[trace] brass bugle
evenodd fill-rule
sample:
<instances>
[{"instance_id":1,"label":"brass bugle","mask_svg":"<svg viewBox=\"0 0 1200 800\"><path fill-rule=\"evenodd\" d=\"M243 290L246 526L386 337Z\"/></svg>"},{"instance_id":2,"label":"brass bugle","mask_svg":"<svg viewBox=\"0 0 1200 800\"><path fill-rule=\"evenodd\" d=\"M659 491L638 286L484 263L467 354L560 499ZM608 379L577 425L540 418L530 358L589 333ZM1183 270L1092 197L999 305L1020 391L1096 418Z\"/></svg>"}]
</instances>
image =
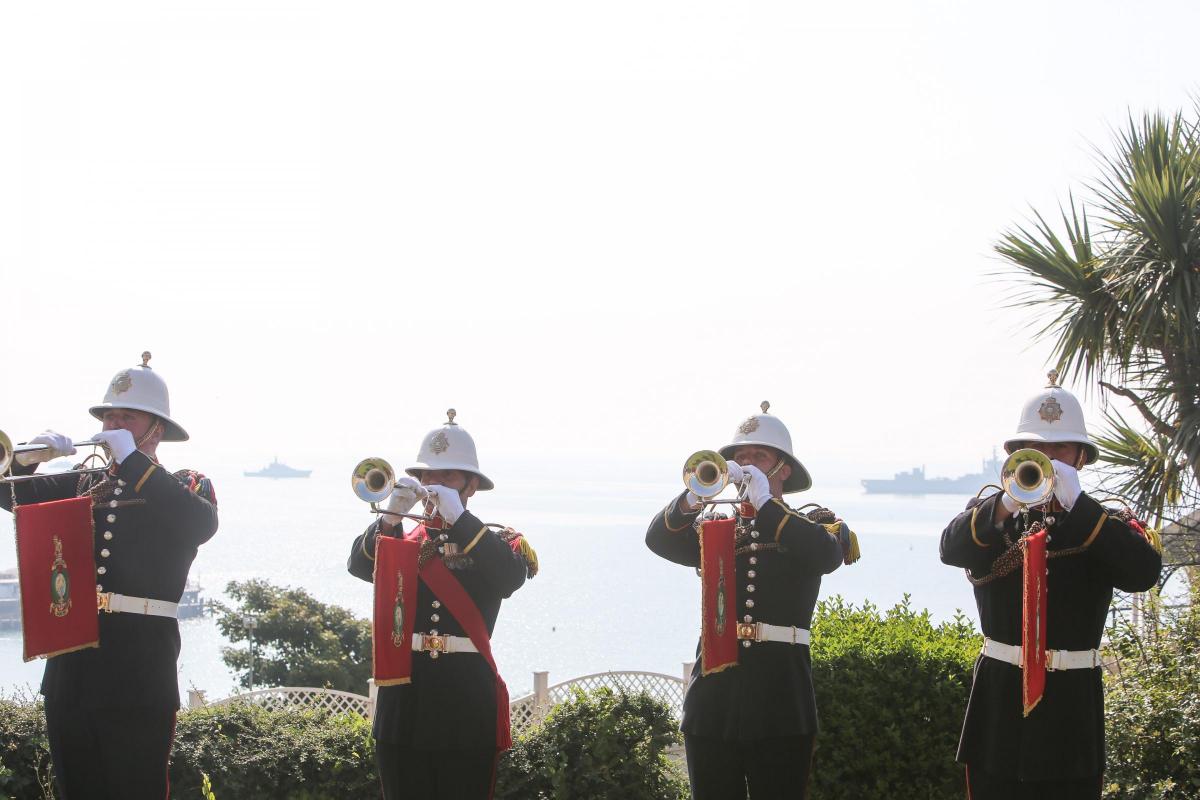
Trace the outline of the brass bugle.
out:
<instances>
[{"instance_id":1,"label":"brass bugle","mask_svg":"<svg viewBox=\"0 0 1200 800\"><path fill-rule=\"evenodd\" d=\"M683 469L683 481L688 490L703 500L710 500L719 494L731 483L729 461L714 450L702 450L694 453L686 460Z\"/></svg>"},{"instance_id":2,"label":"brass bugle","mask_svg":"<svg viewBox=\"0 0 1200 800\"><path fill-rule=\"evenodd\" d=\"M1023 507L1039 506L1048 502L1053 496L1055 485L1055 473L1050 458L1038 450L1031 448L1015 450L1005 461L1001 469L1001 485L1005 493Z\"/></svg>"},{"instance_id":3,"label":"brass bugle","mask_svg":"<svg viewBox=\"0 0 1200 800\"><path fill-rule=\"evenodd\" d=\"M4 431L0 430L0 476L8 471L14 460L20 462L19 455L28 452L36 452L50 449L46 444L29 444L13 445L11 439ZM76 469L67 471L37 475L6 477L0 477L1 483L15 482L67 474L78 474L103 471L109 467L106 463L103 467ZM75 447L104 447L106 443L93 439L71 443Z\"/></svg>"},{"instance_id":4,"label":"brass bugle","mask_svg":"<svg viewBox=\"0 0 1200 800\"><path fill-rule=\"evenodd\" d=\"M370 504L371 510L375 513L405 518L423 522L433 521L435 517L425 515L393 512L378 508L377 504L387 499L396 486L396 472L384 458L370 457L358 462L352 473L352 489L358 498ZM417 486L414 491L418 500L426 500L430 493L424 486ZM506 525L495 523L483 523L487 527L505 529Z\"/></svg>"}]
</instances>

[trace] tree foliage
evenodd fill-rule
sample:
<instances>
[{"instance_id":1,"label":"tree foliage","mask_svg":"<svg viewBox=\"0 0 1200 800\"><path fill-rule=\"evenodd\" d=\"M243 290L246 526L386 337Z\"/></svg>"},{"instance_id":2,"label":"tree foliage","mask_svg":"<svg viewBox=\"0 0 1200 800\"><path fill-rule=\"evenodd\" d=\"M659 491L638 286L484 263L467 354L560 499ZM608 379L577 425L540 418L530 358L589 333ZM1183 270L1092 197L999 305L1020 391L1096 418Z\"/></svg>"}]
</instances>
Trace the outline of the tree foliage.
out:
<instances>
[{"instance_id":1,"label":"tree foliage","mask_svg":"<svg viewBox=\"0 0 1200 800\"><path fill-rule=\"evenodd\" d=\"M1200 797L1200 597L1194 596L1191 603L1170 607L1151 597L1143 609L1143 621L1136 626L1120 619L1110 634L1109 652L1118 656L1118 670L1106 676L1106 733L1108 750L1104 797L1116 800L1182 800Z\"/></svg>"},{"instance_id":2,"label":"tree foliage","mask_svg":"<svg viewBox=\"0 0 1200 800\"><path fill-rule=\"evenodd\" d=\"M254 679L256 686L315 686L359 693L365 693L371 673L371 624L346 609L319 602L304 590L276 586L264 580L255 580L228 583L226 594L238 603L236 609L217 602L219 629L230 642L247 642L246 646L223 648L222 657L226 664L238 672L240 685L248 686L251 657L247 632L242 623L243 613L255 613L258 617Z\"/></svg>"},{"instance_id":3,"label":"tree foliage","mask_svg":"<svg viewBox=\"0 0 1200 800\"><path fill-rule=\"evenodd\" d=\"M1060 212L1062 235L1037 211L1031 224L1010 229L996 245L996 251L1016 272L1022 285L1015 304L1031 308L1046 320L1038 336L1052 342L1059 370L1076 374L1088 386L1101 388L1106 399L1123 398L1137 411L1137 425L1110 409L1105 433L1096 439L1104 461L1109 465L1110 488L1133 501L1136 510L1159 526L1196 502L1200 480L1200 102L1191 115L1148 113L1115 132L1111 154L1097 153L1099 177L1084 189L1087 203L1072 196Z\"/></svg>"}]
</instances>

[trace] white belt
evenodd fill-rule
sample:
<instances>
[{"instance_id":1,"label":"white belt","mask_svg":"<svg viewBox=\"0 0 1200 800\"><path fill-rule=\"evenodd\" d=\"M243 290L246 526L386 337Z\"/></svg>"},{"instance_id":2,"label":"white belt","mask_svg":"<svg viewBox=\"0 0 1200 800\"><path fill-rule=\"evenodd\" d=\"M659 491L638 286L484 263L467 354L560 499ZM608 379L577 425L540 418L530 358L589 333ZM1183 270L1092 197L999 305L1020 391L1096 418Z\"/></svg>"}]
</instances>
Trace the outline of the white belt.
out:
<instances>
[{"instance_id":1,"label":"white belt","mask_svg":"<svg viewBox=\"0 0 1200 800\"><path fill-rule=\"evenodd\" d=\"M808 645L810 641L810 630L791 626L779 626L759 622L757 623L739 623L737 627L737 639L761 642L766 641L794 644Z\"/></svg>"},{"instance_id":2,"label":"white belt","mask_svg":"<svg viewBox=\"0 0 1200 800\"><path fill-rule=\"evenodd\" d=\"M1081 651L1047 650L1046 669L1051 671L1077 669L1089 669L1101 666L1099 649ZM1022 663L1022 647L1011 645L985 638L982 654L988 657L1020 667Z\"/></svg>"},{"instance_id":3,"label":"white belt","mask_svg":"<svg viewBox=\"0 0 1200 800\"><path fill-rule=\"evenodd\" d=\"M468 637L448 635L434 635L419 633L414 633L412 639L412 646L414 651L425 651L430 653L431 657L435 658L442 653L478 653L478 650Z\"/></svg>"},{"instance_id":4,"label":"white belt","mask_svg":"<svg viewBox=\"0 0 1200 800\"><path fill-rule=\"evenodd\" d=\"M117 612L139 614L172 618L177 618L178 612L178 603L154 599L126 596L119 594L97 592L98 611L109 613Z\"/></svg>"}]
</instances>

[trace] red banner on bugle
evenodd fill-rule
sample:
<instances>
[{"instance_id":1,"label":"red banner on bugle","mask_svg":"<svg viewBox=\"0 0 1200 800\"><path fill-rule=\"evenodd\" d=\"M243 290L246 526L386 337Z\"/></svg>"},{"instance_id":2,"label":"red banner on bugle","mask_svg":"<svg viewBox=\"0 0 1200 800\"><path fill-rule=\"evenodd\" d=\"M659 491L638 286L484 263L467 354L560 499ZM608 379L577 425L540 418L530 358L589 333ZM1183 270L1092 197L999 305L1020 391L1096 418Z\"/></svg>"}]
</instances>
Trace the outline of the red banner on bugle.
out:
<instances>
[{"instance_id":1,"label":"red banner on bugle","mask_svg":"<svg viewBox=\"0 0 1200 800\"><path fill-rule=\"evenodd\" d=\"M412 640L416 618L419 541L379 535L376 541L374 575L373 652L373 676L377 686L410 683L412 666Z\"/></svg>"},{"instance_id":2,"label":"red banner on bugle","mask_svg":"<svg viewBox=\"0 0 1200 800\"><path fill-rule=\"evenodd\" d=\"M719 519L702 522L699 535L701 560L702 595L701 674L706 675L737 665L738 659L735 546L735 519Z\"/></svg>"},{"instance_id":3,"label":"red banner on bugle","mask_svg":"<svg viewBox=\"0 0 1200 800\"><path fill-rule=\"evenodd\" d=\"M98 645L98 616L95 583L96 572L93 539L92 498L87 496L43 503L17 506L14 510L25 661L58 655Z\"/></svg>"},{"instance_id":4,"label":"red banner on bugle","mask_svg":"<svg viewBox=\"0 0 1200 800\"><path fill-rule=\"evenodd\" d=\"M1044 695L1046 675L1047 577L1046 531L1042 529L1024 538L1023 590L1022 680L1023 714L1028 716Z\"/></svg>"}]
</instances>

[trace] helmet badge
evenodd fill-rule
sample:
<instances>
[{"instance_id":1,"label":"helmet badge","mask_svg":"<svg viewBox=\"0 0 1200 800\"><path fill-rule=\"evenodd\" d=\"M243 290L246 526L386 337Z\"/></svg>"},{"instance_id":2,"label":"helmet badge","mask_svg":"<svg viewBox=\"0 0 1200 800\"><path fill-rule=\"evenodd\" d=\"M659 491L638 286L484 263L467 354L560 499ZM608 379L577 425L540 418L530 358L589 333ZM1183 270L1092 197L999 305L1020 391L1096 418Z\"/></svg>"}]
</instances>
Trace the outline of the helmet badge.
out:
<instances>
[{"instance_id":1,"label":"helmet badge","mask_svg":"<svg viewBox=\"0 0 1200 800\"><path fill-rule=\"evenodd\" d=\"M433 454L439 455L449 449L449 441L444 430L437 433L430 442L430 449Z\"/></svg>"},{"instance_id":2,"label":"helmet badge","mask_svg":"<svg viewBox=\"0 0 1200 800\"><path fill-rule=\"evenodd\" d=\"M1052 423L1062 418L1063 408L1052 395L1044 401L1039 408L1038 413L1040 418L1047 423Z\"/></svg>"},{"instance_id":3,"label":"helmet badge","mask_svg":"<svg viewBox=\"0 0 1200 800\"><path fill-rule=\"evenodd\" d=\"M129 370L124 370L115 376L110 386L111 390L116 394L121 394L132 388L133 383Z\"/></svg>"},{"instance_id":4,"label":"helmet badge","mask_svg":"<svg viewBox=\"0 0 1200 800\"><path fill-rule=\"evenodd\" d=\"M757 430L759 426L759 422L757 416L752 416L745 420L738 428L738 432L744 435L748 435Z\"/></svg>"}]
</instances>

